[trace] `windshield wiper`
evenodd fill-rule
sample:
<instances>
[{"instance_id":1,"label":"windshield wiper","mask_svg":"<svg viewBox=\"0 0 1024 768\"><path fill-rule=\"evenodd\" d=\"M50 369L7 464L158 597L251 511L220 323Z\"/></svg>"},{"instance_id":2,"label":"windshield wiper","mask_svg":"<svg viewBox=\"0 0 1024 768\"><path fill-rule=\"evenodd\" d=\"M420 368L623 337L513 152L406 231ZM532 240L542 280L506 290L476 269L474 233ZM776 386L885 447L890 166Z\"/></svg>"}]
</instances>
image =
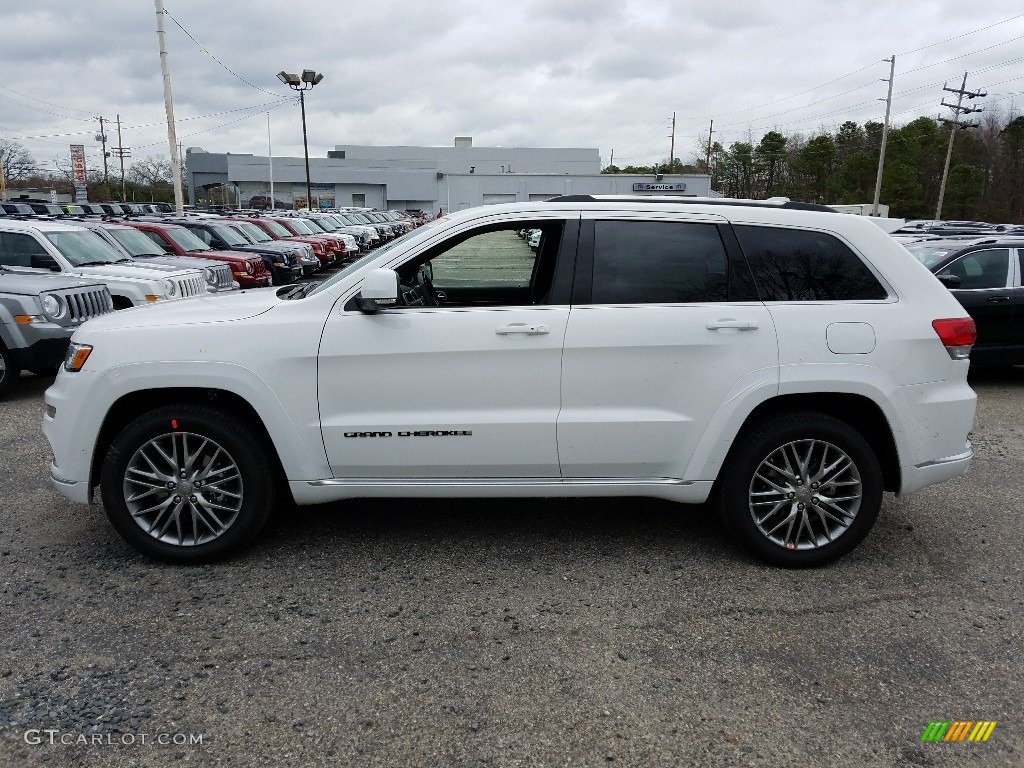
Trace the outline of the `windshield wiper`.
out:
<instances>
[{"instance_id":1,"label":"windshield wiper","mask_svg":"<svg viewBox=\"0 0 1024 768\"><path fill-rule=\"evenodd\" d=\"M90 266L101 266L109 264L114 262L103 260L97 260L93 261L82 262L74 264L75 267Z\"/></svg>"}]
</instances>

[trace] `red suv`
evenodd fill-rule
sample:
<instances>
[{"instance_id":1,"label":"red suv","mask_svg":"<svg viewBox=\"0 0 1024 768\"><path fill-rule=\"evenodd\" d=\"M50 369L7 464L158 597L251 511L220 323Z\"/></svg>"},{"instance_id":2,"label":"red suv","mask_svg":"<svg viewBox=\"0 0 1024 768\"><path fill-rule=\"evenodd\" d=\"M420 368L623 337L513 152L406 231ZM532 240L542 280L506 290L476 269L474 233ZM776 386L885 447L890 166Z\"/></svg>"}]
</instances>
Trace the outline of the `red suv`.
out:
<instances>
[{"instance_id":1,"label":"red suv","mask_svg":"<svg viewBox=\"0 0 1024 768\"><path fill-rule=\"evenodd\" d=\"M242 288L265 287L271 285L271 277L261 256L240 251L224 251L212 249L186 228L179 225L145 221L127 220L121 222L142 231L168 253L219 260L230 264L234 278Z\"/></svg>"},{"instance_id":2,"label":"red suv","mask_svg":"<svg viewBox=\"0 0 1024 768\"><path fill-rule=\"evenodd\" d=\"M292 241L310 245L316 257L320 260L322 268L332 267L345 252L346 247L343 241L312 236L297 236L275 219L263 217L229 217L227 221L242 221L251 223L256 225L274 239Z\"/></svg>"}]
</instances>

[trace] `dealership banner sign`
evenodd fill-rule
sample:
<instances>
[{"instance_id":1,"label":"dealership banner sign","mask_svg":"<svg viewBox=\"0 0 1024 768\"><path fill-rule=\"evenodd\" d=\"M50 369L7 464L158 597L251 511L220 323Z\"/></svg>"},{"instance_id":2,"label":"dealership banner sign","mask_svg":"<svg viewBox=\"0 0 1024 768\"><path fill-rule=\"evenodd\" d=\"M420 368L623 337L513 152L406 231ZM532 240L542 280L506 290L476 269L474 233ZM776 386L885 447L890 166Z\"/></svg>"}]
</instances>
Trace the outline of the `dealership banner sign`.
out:
<instances>
[{"instance_id":1,"label":"dealership banner sign","mask_svg":"<svg viewBox=\"0 0 1024 768\"><path fill-rule=\"evenodd\" d=\"M70 144L73 181L75 193L75 202L87 202L86 171L84 145Z\"/></svg>"}]
</instances>

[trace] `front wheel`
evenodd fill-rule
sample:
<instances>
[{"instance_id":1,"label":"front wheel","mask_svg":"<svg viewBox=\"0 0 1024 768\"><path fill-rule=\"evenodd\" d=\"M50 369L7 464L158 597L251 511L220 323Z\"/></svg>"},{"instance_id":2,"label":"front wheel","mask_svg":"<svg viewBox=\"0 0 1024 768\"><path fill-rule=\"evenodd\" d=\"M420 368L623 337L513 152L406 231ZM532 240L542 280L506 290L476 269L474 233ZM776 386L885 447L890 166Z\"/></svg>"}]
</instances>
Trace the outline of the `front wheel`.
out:
<instances>
[{"instance_id":1,"label":"front wheel","mask_svg":"<svg viewBox=\"0 0 1024 768\"><path fill-rule=\"evenodd\" d=\"M0 399L14 391L20 382L21 373L21 369L8 349L0 341Z\"/></svg>"},{"instance_id":2,"label":"front wheel","mask_svg":"<svg viewBox=\"0 0 1024 768\"><path fill-rule=\"evenodd\" d=\"M724 469L720 494L721 514L727 528L753 555L772 564L788 567L809 567L829 563L848 553L868 535L879 514L882 497L882 471L877 457L864 436L844 422L821 413L798 413L765 419L740 435Z\"/></svg>"},{"instance_id":3,"label":"front wheel","mask_svg":"<svg viewBox=\"0 0 1024 768\"><path fill-rule=\"evenodd\" d=\"M164 561L180 563L202 563L216 560L250 543L268 520L275 495L275 471L263 441L237 418L207 406L184 404L160 407L141 416L124 428L113 442L104 459L101 471L101 495L108 518L123 538L145 554Z\"/></svg>"}]
</instances>

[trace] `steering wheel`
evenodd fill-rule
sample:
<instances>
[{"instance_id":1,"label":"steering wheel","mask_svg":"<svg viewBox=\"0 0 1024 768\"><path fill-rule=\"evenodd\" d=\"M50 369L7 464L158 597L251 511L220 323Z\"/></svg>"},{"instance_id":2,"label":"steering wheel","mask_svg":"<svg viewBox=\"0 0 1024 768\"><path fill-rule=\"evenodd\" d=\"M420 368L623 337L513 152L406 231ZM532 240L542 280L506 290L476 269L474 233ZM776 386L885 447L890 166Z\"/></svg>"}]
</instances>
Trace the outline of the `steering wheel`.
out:
<instances>
[{"instance_id":1,"label":"steering wheel","mask_svg":"<svg viewBox=\"0 0 1024 768\"><path fill-rule=\"evenodd\" d=\"M419 288L424 306L441 307L441 301L437 291L434 287L430 278L423 270L418 270L416 276L416 283Z\"/></svg>"}]
</instances>

